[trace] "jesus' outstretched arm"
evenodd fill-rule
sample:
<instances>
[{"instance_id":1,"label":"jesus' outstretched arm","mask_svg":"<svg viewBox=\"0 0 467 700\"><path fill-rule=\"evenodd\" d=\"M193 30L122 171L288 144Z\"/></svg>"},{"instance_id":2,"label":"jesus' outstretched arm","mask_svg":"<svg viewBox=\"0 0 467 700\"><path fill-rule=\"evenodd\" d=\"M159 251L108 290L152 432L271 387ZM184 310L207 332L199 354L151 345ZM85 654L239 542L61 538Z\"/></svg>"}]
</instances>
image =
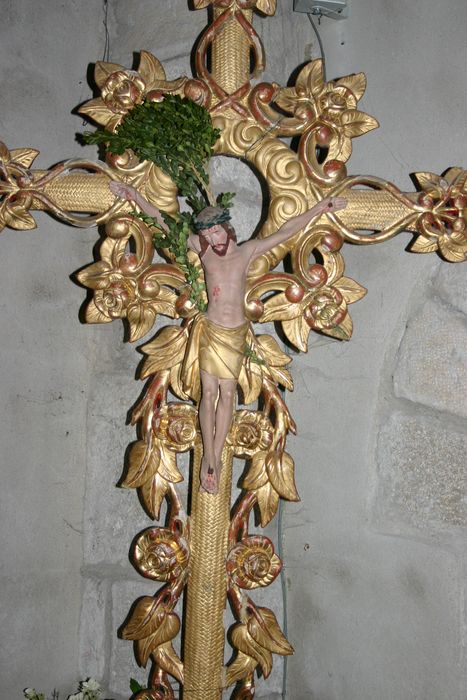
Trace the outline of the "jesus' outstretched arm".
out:
<instances>
[{"instance_id":1,"label":"jesus' outstretched arm","mask_svg":"<svg viewBox=\"0 0 467 700\"><path fill-rule=\"evenodd\" d=\"M319 202L309 210L287 221L279 228L277 232L263 239L254 239L243 245L251 245L254 249L252 255L253 259L271 250L278 245L284 243L309 224L312 219L317 217L326 212L335 212L345 208L348 202L343 198L337 197L335 198L327 198Z\"/></svg>"},{"instance_id":2,"label":"jesus' outstretched arm","mask_svg":"<svg viewBox=\"0 0 467 700\"><path fill-rule=\"evenodd\" d=\"M115 181L111 181L109 184L109 188L113 194L124 200L133 202L146 214L156 220L158 224L164 231L168 230L163 218L159 209L150 203L133 187L127 184Z\"/></svg>"}]
</instances>

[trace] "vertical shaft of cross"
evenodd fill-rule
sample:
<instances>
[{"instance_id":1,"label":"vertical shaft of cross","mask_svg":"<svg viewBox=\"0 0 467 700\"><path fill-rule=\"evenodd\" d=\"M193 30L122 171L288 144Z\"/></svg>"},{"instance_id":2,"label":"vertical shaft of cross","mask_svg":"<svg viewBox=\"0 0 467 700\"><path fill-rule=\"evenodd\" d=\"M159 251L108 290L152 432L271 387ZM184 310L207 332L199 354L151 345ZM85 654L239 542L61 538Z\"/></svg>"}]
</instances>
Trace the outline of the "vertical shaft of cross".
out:
<instances>
[{"instance_id":1,"label":"vertical shaft of cross","mask_svg":"<svg viewBox=\"0 0 467 700\"><path fill-rule=\"evenodd\" d=\"M222 28L218 36L214 39L212 47L212 74L218 85L229 94L231 94L250 79L250 45L247 34L233 16ZM249 24L252 20L252 10L244 10L243 15ZM214 19L218 18L224 10L217 7L214 11Z\"/></svg>"},{"instance_id":2,"label":"vertical shaft of cross","mask_svg":"<svg viewBox=\"0 0 467 700\"><path fill-rule=\"evenodd\" d=\"M224 614L226 603L226 562L231 499L232 449L224 449L219 494L213 495L199 492L199 473L202 451L200 447L195 449L193 464L190 548L190 571L187 589L187 608L184 651L184 700L219 700L222 694L225 637ZM212 75L219 86L230 95L250 79L250 44L246 33L233 16L222 27L212 46ZM242 12L249 23L252 18L252 10ZM224 10L217 7L214 11L214 19L218 18Z\"/></svg>"},{"instance_id":3,"label":"vertical shaft of cross","mask_svg":"<svg viewBox=\"0 0 467 700\"><path fill-rule=\"evenodd\" d=\"M222 674L225 642L224 615L226 600L226 561L230 515L231 474L232 470L232 450L228 448L224 450L219 492L216 496L199 492L199 471L202 454L202 447L195 447L193 463L192 512L190 527L190 569L187 594L187 600L184 655L184 700L219 700L222 692Z\"/></svg>"}]
</instances>

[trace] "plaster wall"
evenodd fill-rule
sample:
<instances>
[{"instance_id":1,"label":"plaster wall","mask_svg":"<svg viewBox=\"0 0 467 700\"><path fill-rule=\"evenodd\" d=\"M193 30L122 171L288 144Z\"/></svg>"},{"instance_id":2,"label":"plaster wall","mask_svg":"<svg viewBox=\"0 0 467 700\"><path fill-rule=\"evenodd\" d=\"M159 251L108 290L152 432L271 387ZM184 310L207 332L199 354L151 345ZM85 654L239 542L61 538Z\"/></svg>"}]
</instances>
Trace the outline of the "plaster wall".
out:
<instances>
[{"instance_id":1,"label":"plaster wall","mask_svg":"<svg viewBox=\"0 0 467 700\"><path fill-rule=\"evenodd\" d=\"M351 308L355 337L346 345L323 337L312 338L308 356L294 356L293 371L297 390L287 398L298 423L299 437L290 440L302 503L285 505L283 529L289 632L297 653L287 664L287 699L301 700L465 700L465 624L464 613L465 545L466 359L466 270L435 258L403 252L411 236L405 234L386 244L368 248L345 247L347 273L370 290L366 298ZM102 680L112 698L128 697L128 677L146 678L131 659L131 645L114 636L134 598L154 591L130 567L126 552L134 535L149 524L133 493L112 488L120 476L123 452L134 434L124 421L141 388L133 379L138 357L130 346L122 344L122 326L81 326L77 315L85 294L68 279L71 272L90 262L97 231L69 229L38 213L39 231L2 233L0 278L2 421L0 427L4 488L1 493L2 605L2 695L19 699L24 686L71 691L78 678L93 675ZM414 2L354 0L348 21L321 23L329 78L364 70L369 85L360 107L380 120L382 128L355 141L349 172L376 174L413 191L408 172L427 170L440 173L449 165L467 165L464 74L466 5L459 0ZM41 151L38 168L84 152L72 139L83 123L68 111L91 95L85 77L88 62L103 57L103 5L98 1L7 2L0 33L0 139L12 147L33 146ZM110 60L130 66L133 52L145 47L163 60L169 79L188 72L190 48L205 24L205 12L188 12L185 0L157 5L151 0L141 0L133 6L109 0ZM295 66L320 54L306 16L293 14L290 0L280 0L276 17L255 20L269 57L265 79L285 83ZM216 178L242 181L237 225L247 233L252 204L248 193L254 184L239 166L216 164ZM280 697L283 663L277 658L273 678L258 688L258 697ZM282 607L278 582L263 598L276 610Z\"/></svg>"}]
</instances>

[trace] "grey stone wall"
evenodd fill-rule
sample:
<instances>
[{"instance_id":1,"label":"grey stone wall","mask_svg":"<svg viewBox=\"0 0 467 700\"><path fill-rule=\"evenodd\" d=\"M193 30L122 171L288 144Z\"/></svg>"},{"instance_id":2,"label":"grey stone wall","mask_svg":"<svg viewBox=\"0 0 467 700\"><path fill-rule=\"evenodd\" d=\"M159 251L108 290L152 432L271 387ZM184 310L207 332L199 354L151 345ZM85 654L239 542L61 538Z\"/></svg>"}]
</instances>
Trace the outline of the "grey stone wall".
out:
<instances>
[{"instance_id":1,"label":"grey stone wall","mask_svg":"<svg viewBox=\"0 0 467 700\"><path fill-rule=\"evenodd\" d=\"M430 256L410 255L402 250L411 237L407 233L384 245L362 248L346 246L347 274L370 289L366 298L351 308L355 331L350 344L315 336L307 356L294 356L295 393L288 397L300 434L290 441L302 503L285 505L283 530L289 637L297 652L287 665L287 699L298 700L465 700L465 506L466 270ZM120 476L125 446L135 437L125 419L141 388L133 379L139 356L123 342L121 326L80 326L77 313L85 294L67 279L71 272L90 262L97 231L65 228L49 217L38 215L39 231L3 233L0 241L2 420L0 428L4 488L1 495L2 597L2 696L20 699L22 687L71 689L80 676L95 675L116 700L128 697L128 677L145 678L132 659L131 645L115 636L133 600L155 589L135 573L128 561L128 546L137 532L150 524L133 493L114 487ZM466 5L461 0L413 2L361 0L352 4L348 21L321 23L329 78L364 70L369 86L361 108L380 119L381 128L355 141L349 172L376 174L412 191L409 172L467 165L464 85ZM92 0L39 3L7 0L0 29L1 85L0 139L12 147L31 146L41 149L39 168L84 152L72 139L83 123L69 109L91 96L85 77L88 63L103 56L103 4ZM110 60L130 66L133 52L145 47L162 59L170 79L188 72L192 42L205 24L205 12L188 12L185 0L156 5L150 0L129 4L109 1ZM276 17L255 20L269 56L265 77L284 84L297 64L320 53L307 18L292 13L291 1L280 0ZM216 162L215 178L241 183L236 225L246 237L260 214L251 197L255 184L241 164ZM272 678L258 688L258 697L281 697L283 665L277 658ZM264 592L264 603L283 614L279 582Z\"/></svg>"}]
</instances>

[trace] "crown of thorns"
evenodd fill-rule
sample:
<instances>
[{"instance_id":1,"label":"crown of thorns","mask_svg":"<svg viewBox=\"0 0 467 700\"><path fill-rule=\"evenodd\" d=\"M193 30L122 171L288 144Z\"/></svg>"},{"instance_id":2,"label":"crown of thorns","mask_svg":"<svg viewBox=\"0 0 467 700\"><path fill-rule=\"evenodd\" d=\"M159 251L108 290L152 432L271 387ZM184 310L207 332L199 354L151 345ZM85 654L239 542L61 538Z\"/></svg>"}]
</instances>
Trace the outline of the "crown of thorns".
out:
<instances>
[{"instance_id":1,"label":"crown of thorns","mask_svg":"<svg viewBox=\"0 0 467 700\"><path fill-rule=\"evenodd\" d=\"M198 231L210 228L216 225L225 223L231 220L231 216L229 210L223 208L210 206L203 209L194 219L194 228Z\"/></svg>"}]
</instances>

